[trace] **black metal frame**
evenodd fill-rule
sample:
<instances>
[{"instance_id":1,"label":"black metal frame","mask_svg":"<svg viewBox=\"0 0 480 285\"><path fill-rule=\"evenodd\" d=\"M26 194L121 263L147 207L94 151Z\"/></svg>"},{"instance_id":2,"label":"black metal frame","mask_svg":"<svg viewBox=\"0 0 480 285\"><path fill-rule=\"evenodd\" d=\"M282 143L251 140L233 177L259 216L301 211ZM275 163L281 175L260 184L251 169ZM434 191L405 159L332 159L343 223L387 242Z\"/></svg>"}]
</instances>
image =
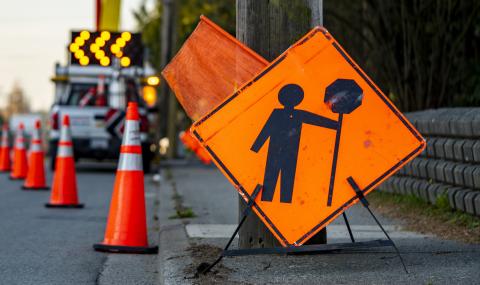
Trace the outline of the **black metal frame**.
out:
<instances>
[{"instance_id":1,"label":"black metal frame","mask_svg":"<svg viewBox=\"0 0 480 285\"><path fill-rule=\"evenodd\" d=\"M330 244L308 245L273 248L264 248L238 249L228 250L230 246L241 227L250 213L256 198L259 194L262 188L262 185L257 185L252 194L247 206L243 212L242 217L234 232L230 238L220 256L211 264L206 263L201 269L199 267L197 274L206 274L224 258L222 257L231 256L255 255L264 254L278 254L301 253L312 253L331 252L349 249L369 248L374 247L392 246L400 260L405 271L408 275L408 271L400 252L393 241L369 207L369 203L358 185L352 177L348 177L347 180L362 204L373 218L387 238L387 240L376 240L361 242L356 242L351 229L350 224L344 211L342 214L352 243L338 243Z\"/></svg>"}]
</instances>

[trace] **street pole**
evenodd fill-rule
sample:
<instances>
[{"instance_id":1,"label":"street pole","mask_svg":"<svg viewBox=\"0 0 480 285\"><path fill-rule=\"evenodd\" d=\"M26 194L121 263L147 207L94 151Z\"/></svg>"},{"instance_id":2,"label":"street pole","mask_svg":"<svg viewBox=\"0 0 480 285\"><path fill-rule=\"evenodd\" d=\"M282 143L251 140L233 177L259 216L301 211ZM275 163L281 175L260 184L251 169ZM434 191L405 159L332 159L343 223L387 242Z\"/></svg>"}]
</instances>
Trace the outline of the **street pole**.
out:
<instances>
[{"instance_id":1,"label":"street pole","mask_svg":"<svg viewBox=\"0 0 480 285\"><path fill-rule=\"evenodd\" d=\"M239 40L270 61L276 58L292 44L299 39L313 27L323 25L322 0L236 0L236 36ZM239 233L239 248L270 247L279 246L278 242L256 215L249 215ZM326 230L324 229L310 239L307 243L312 244L326 243ZM244 210L246 205L243 199L239 197L239 217Z\"/></svg>"},{"instance_id":2,"label":"street pole","mask_svg":"<svg viewBox=\"0 0 480 285\"><path fill-rule=\"evenodd\" d=\"M162 134L167 136L169 142L169 146L166 154L168 158L172 158L176 155L177 135L177 111L178 107L176 99L164 79L163 79L160 87L163 100L159 101L159 124ZM175 0L163 0L163 9L161 31L161 62L162 70L172 58L175 51L177 39L176 34L176 19L177 5Z\"/></svg>"}]
</instances>

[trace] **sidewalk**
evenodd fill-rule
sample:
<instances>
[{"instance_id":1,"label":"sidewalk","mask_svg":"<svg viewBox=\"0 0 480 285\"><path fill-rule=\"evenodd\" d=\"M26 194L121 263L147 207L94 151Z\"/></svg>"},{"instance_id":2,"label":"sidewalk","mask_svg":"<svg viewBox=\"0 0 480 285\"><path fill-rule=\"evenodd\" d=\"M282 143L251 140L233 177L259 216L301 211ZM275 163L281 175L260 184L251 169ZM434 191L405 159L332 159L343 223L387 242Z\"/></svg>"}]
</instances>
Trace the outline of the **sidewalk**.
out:
<instances>
[{"instance_id":1,"label":"sidewalk","mask_svg":"<svg viewBox=\"0 0 480 285\"><path fill-rule=\"evenodd\" d=\"M379 248L332 254L300 255L271 255L224 258L211 274L197 278L193 278L197 266L203 262L213 262L233 232L237 222L238 200L235 190L215 167L207 167L191 164L178 163L162 169L162 181L160 187L160 279L166 284L336 284L478 284L480 277L480 245L467 245L440 239L419 233L404 231L400 222L378 217L401 251L410 274L404 272L399 260L391 248ZM347 211L357 241L383 238L383 234L365 209L357 205ZM328 228L328 243L349 242L348 233L341 219L337 219ZM191 207L194 217L182 219L173 218L176 207ZM236 239L232 246L238 245Z\"/></svg>"}]
</instances>

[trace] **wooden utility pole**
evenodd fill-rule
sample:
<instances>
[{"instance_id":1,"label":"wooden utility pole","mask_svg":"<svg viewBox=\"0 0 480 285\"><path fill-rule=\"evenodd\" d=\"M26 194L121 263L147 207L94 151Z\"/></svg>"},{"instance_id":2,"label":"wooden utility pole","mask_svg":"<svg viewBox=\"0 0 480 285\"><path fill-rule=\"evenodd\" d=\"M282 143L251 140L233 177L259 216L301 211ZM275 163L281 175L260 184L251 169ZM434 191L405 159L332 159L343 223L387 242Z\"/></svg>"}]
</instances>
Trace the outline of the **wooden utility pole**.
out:
<instances>
[{"instance_id":1,"label":"wooden utility pole","mask_svg":"<svg viewBox=\"0 0 480 285\"><path fill-rule=\"evenodd\" d=\"M314 26L323 25L322 4L322 0L236 0L236 37L241 41L265 58L270 61L274 59L305 34ZM256 215L250 215L242 227L239 234L239 247L244 248L267 247L279 246L278 242ZM326 230L323 230L310 239L308 243L326 243ZM240 197L239 202L239 213L242 213L246 205Z\"/></svg>"},{"instance_id":2,"label":"wooden utility pole","mask_svg":"<svg viewBox=\"0 0 480 285\"><path fill-rule=\"evenodd\" d=\"M167 158L172 158L175 156L177 147L177 110L178 108L177 101L174 95L170 90L165 80L162 80L161 91L163 99L159 104L159 124L161 127L163 134L165 134L169 140L169 145L167 153ZM163 69L173 57L176 47L177 40L176 33L176 28L177 24L176 19L177 5L175 0L163 0L163 9L161 31L161 65Z\"/></svg>"}]
</instances>

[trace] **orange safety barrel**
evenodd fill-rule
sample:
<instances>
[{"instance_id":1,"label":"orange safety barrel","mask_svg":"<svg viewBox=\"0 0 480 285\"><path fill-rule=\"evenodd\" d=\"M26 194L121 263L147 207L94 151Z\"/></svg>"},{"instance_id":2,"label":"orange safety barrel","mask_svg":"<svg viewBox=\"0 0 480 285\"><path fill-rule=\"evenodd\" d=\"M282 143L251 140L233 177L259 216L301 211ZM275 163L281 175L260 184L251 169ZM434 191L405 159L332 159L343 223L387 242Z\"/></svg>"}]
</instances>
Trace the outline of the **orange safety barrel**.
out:
<instances>
[{"instance_id":1,"label":"orange safety barrel","mask_svg":"<svg viewBox=\"0 0 480 285\"><path fill-rule=\"evenodd\" d=\"M188 149L194 152L195 152L200 145L196 139L192 136L191 132L188 129L180 133L179 137L181 141L185 146Z\"/></svg>"},{"instance_id":2,"label":"orange safety barrel","mask_svg":"<svg viewBox=\"0 0 480 285\"><path fill-rule=\"evenodd\" d=\"M199 143L197 139L195 139L190 131L191 130L186 130L180 133L180 139L187 149L191 150L203 164L207 164L205 165L211 164L212 160L210 155L204 147Z\"/></svg>"}]
</instances>

